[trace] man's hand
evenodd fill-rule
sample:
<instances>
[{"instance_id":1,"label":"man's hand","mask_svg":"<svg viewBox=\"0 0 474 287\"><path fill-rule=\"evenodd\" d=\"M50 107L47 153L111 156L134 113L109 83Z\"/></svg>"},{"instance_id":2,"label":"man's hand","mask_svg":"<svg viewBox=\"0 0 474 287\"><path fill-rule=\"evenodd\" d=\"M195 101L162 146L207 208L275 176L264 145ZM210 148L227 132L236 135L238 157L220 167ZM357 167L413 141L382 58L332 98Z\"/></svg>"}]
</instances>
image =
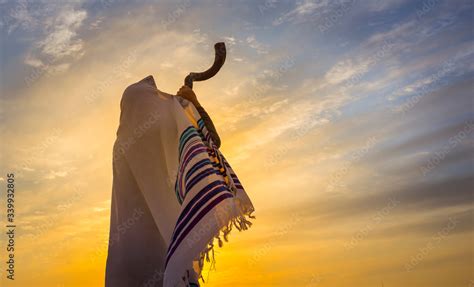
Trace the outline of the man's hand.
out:
<instances>
[{"instance_id":1,"label":"man's hand","mask_svg":"<svg viewBox=\"0 0 474 287\"><path fill-rule=\"evenodd\" d=\"M192 89L186 86L182 86L178 92L177 91L177 96L179 96L193 103L195 107L199 107L200 105L194 92Z\"/></svg>"}]
</instances>

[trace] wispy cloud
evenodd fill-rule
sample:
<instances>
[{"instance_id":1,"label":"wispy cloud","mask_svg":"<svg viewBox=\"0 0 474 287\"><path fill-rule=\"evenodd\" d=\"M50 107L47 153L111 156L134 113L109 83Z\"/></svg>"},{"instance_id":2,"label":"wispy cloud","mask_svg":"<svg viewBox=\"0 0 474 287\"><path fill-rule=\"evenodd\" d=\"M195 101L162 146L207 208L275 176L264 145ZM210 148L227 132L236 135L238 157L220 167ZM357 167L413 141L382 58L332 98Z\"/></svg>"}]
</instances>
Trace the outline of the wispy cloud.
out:
<instances>
[{"instance_id":1,"label":"wispy cloud","mask_svg":"<svg viewBox=\"0 0 474 287\"><path fill-rule=\"evenodd\" d=\"M19 33L23 30L31 34L30 39L31 46L27 54L24 59L25 64L34 68L48 71L49 72L61 72L67 70L72 62L80 58L84 52L83 47L84 43L79 34L79 29L83 26L88 14L86 10L81 7L81 1L63 3L47 1L36 2L28 1L19 1L18 3L5 7L3 26L5 26L9 34L15 32Z\"/></svg>"},{"instance_id":2,"label":"wispy cloud","mask_svg":"<svg viewBox=\"0 0 474 287\"><path fill-rule=\"evenodd\" d=\"M85 273L93 286L102 284L108 232L111 183L112 147L118 122L120 94L130 84L152 73L160 90L173 93L183 84L183 78L190 72L207 68L212 61L214 42L225 41L228 49L226 65L212 80L196 83L194 90L212 118L222 139L222 149L235 169L255 204L259 218L252 232L245 234L218 255L218 271L210 274L209 286L234 286L243 282L237 275L248 267L248 259L259 253L246 278L248 286L278 285L285 286L306 286L310 283L346 287L349 277L352 285L363 286L383 280L387 286L461 286L470 280L472 193L472 128L463 128L472 116L473 41L471 25L472 1L382 1L234 1L203 2L53 1L0 1L1 27L6 46L2 66L2 93L0 114L3 149L0 154L2 166L15 170L25 199L20 209L25 234L37 234L36 239L25 241L18 256L26 273L38 274L36 278L21 277L19 284L26 286L83 286ZM404 273L403 266L451 216L459 219L455 229L416 266L424 272ZM272 230L285 225L296 212L300 220L281 236L271 238ZM62 246L51 255L51 244ZM289 269L286 258L297 258ZM34 86L22 81L25 77L35 82ZM382 250L394 250L389 259ZM315 274L322 274L321 282L313 280ZM343 244L354 241L353 247L345 249ZM395 107L410 107L397 114ZM389 205L391 199L397 200L396 206ZM443 72L444 62L451 65ZM96 262L90 265L91 253ZM402 248L392 243L403 242Z\"/></svg>"},{"instance_id":3,"label":"wispy cloud","mask_svg":"<svg viewBox=\"0 0 474 287\"><path fill-rule=\"evenodd\" d=\"M257 53L262 54L266 54L268 53L267 48L263 44L256 40L255 35L254 37L253 35L246 38L246 41L249 46L257 51Z\"/></svg>"},{"instance_id":4,"label":"wispy cloud","mask_svg":"<svg viewBox=\"0 0 474 287\"><path fill-rule=\"evenodd\" d=\"M315 20L313 19L315 13L321 14L328 9L330 5L330 1L324 0L306 0L302 1L298 1L295 6L291 11L285 13L273 21L273 25L278 25L282 24L286 22L299 23L311 20Z\"/></svg>"},{"instance_id":5,"label":"wispy cloud","mask_svg":"<svg viewBox=\"0 0 474 287\"><path fill-rule=\"evenodd\" d=\"M61 11L57 15L54 19L48 19L44 22L48 23L45 28L47 30L45 39L38 41L37 46L43 55L51 57L54 62L68 56L80 57L83 46L82 40L77 38L77 30L80 28L87 16L87 12L85 10L75 9L71 7Z\"/></svg>"}]
</instances>

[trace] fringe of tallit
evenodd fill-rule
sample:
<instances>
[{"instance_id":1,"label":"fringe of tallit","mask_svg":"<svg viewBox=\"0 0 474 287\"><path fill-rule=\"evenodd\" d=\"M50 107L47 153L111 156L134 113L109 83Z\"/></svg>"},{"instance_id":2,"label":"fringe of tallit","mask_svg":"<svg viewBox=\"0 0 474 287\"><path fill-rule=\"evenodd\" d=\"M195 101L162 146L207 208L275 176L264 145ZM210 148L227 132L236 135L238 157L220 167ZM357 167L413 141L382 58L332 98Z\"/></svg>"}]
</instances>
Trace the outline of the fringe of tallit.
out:
<instances>
[{"instance_id":1,"label":"fringe of tallit","mask_svg":"<svg viewBox=\"0 0 474 287\"><path fill-rule=\"evenodd\" d=\"M226 225L221 228L209 241L206 247L199 255L198 263L201 274L198 275L199 279L204 283L205 281L202 272L204 266L204 262L210 263L209 271L215 270L216 261L215 256L215 247L214 242L216 241L219 248L223 248L224 242L228 242L228 237L234 226L239 232L249 229L252 225L251 219L257 219L252 213L255 211L244 208L238 198L234 198L239 214L231 218ZM226 166L223 156L213 142L211 138L209 146L213 149L222 168L224 168L228 180L227 185L232 193L236 196L238 191L238 190L228 168Z\"/></svg>"},{"instance_id":2,"label":"fringe of tallit","mask_svg":"<svg viewBox=\"0 0 474 287\"><path fill-rule=\"evenodd\" d=\"M200 253L198 262L201 273L199 277L204 283L205 281L202 275L202 271L204 266L204 262L210 263L210 267L209 270L215 270L216 259L215 258L215 247L214 242L217 241L217 245L220 249L224 245L224 241L228 243L228 237L234 226L239 232L249 229L252 225L251 219L257 218L253 215L252 216L253 211L252 209L251 211L238 215L230 219L227 225L222 227L217 233L207 244L207 247Z\"/></svg>"}]
</instances>

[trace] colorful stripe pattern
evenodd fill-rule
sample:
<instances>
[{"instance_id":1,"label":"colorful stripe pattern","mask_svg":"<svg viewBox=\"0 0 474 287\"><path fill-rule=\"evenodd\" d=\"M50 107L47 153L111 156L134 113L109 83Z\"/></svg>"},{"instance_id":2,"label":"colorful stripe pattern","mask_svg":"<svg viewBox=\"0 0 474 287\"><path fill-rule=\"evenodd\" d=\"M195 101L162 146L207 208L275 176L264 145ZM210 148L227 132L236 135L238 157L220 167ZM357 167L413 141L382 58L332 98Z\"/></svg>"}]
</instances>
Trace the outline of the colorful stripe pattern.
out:
<instances>
[{"instance_id":1,"label":"colorful stripe pattern","mask_svg":"<svg viewBox=\"0 0 474 287\"><path fill-rule=\"evenodd\" d=\"M229 164L214 144L206 128L202 119L198 119L197 126L190 126L183 131L180 137L179 144L179 165L175 188L176 195L179 202L182 206L182 210L175 227L169 247L166 259L166 266L176 250L191 231L207 213L224 200L230 198L234 197L239 190L243 191L243 187L235 174Z\"/></svg>"},{"instance_id":2,"label":"colorful stripe pattern","mask_svg":"<svg viewBox=\"0 0 474 287\"><path fill-rule=\"evenodd\" d=\"M199 286L198 277L202 276L201 272L205 261L214 262L214 247L223 245L222 237L225 242L233 227L240 231L248 229L252 224L250 220L256 218L252 215L254 208L250 200L245 192L240 181L225 158L214 143L202 119L195 120L194 116L198 114L184 108L189 121L178 125L180 132L178 144L178 165L175 186L175 192L178 201L181 205L181 209L173 230L168 247L165 263L165 275L164 286L176 286L181 278L186 286ZM213 245L216 239L219 245Z\"/></svg>"}]
</instances>

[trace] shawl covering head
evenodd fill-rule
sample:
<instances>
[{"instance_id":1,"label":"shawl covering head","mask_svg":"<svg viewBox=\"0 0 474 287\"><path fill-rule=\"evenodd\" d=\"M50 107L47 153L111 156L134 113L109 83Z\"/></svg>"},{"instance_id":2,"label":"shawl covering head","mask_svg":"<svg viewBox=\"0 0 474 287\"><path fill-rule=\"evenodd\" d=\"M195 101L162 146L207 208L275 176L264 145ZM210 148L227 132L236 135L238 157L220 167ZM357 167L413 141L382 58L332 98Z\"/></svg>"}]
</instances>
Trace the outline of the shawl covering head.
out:
<instances>
[{"instance_id":1,"label":"shawl covering head","mask_svg":"<svg viewBox=\"0 0 474 287\"><path fill-rule=\"evenodd\" d=\"M122 98L120 123L114 148L113 161L114 173L109 248L106 270L106 286L198 286L204 262L213 259L215 245L222 246L222 240L226 241L231 229L245 230L251 226L250 220L254 208L233 169L214 143L195 107L184 99L157 90L154 79L150 76L126 88Z\"/></svg>"}]
</instances>

